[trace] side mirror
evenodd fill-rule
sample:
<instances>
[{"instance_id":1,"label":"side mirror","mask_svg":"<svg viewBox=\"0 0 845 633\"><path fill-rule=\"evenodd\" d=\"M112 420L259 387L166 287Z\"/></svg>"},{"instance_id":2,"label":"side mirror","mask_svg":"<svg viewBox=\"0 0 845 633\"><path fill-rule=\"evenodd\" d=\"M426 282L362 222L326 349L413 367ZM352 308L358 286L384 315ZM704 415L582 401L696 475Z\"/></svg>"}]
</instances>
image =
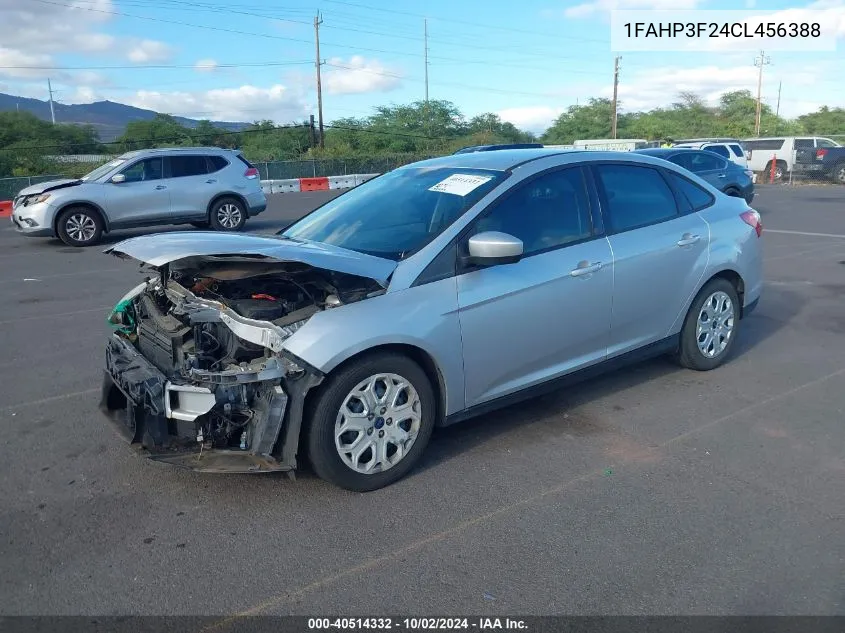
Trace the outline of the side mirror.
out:
<instances>
[{"instance_id":1,"label":"side mirror","mask_svg":"<svg viewBox=\"0 0 845 633\"><path fill-rule=\"evenodd\" d=\"M518 262L523 254L523 242L514 236L501 232L490 231L480 233L471 237L468 242L468 249L469 255L465 259L466 263L478 266L491 266Z\"/></svg>"},{"instance_id":2,"label":"side mirror","mask_svg":"<svg viewBox=\"0 0 845 633\"><path fill-rule=\"evenodd\" d=\"M116 174L110 179L112 183L117 184L119 184L125 182L126 178L124 174Z\"/></svg>"}]
</instances>

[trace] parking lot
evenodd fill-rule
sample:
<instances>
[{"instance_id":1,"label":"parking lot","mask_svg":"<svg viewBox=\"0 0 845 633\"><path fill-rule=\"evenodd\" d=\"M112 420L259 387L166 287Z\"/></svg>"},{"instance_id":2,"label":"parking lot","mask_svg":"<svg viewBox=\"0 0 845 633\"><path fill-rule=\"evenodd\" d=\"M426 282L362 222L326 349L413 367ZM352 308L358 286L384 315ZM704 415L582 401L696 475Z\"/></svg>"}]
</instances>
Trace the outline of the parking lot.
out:
<instances>
[{"instance_id":1,"label":"parking lot","mask_svg":"<svg viewBox=\"0 0 845 633\"><path fill-rule=\"evenodd\" d=\"M754 204L764 219L766 287L758 310L744 322L734 357L721 369L697 374L659 359L435 433L421 467L392 487L364 495L342 491L303 472L293 482L281 475L213 475L188 472L135 457L97 410L109 308L139 279L136 265L102 254L104 246L75 250L55 240L24 239L7 226L0 229L0 339L2 499L0 516L0 612L4 614L299 614L303 615L610 614L845 614L845 267L845 187L762 187ZM267 212L247 225L250 231L269 232L326 199L328 193L274 195ZM111 243L144 230L106 236Z\"/></svg>"}]
</instances>

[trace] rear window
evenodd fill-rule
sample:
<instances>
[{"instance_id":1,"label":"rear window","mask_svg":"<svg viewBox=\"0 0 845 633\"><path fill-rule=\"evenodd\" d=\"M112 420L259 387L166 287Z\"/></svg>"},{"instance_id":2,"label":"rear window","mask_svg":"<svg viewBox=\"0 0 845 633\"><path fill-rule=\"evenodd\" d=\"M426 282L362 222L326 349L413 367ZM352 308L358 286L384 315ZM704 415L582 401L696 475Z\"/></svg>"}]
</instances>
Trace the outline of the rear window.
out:
<instances>
[{"instance_id":1,"label":"rear window","mask_svg":"<svg viewBox=\"0 0 845 633\"><path fill-rule=\"evenodd\" d=\"M698 211L710 206L714 203L715 199L709 192L687 179L676 173L666 170L673 185L679 192L684 200L688 202L692 211Z\"/></svg>"},{"instance_id":2,"label":"rear window","mask_svg":"<svg viewBox=\"0 0 845 633\"><path fill-rule=\"evenodd\" d=\"M246 159L241 154L237 154L237 158L245 165L249 168L255 168L255 166Z\"/></svg>"},{"instance_id":3,"label":"rear window","mask_svg":"<svg viewBox=\"0 0 845 633\"><path fill-rule=\"evenodd\" d=\"M730 144L729 146L731 150L736 157L743 158L744 154L743 150L741 146L737 144Z\"/></svg>"},{"instance_id":4,"label":"rear window","mask_svg":"<svg viewBox=\"0 0 845 633\"><path fill-rule=\"evenodd\" d=\"M759 150L777 150L782 149L785 139L772 139L750 140L745 143L747 149L752 151Z\"/></svg>"},{"instance_id":5,"label":"rear window","mask_svg":"<svg viewBox=\"0 0 845 633\"><path fill-rule=\"evenodd\" d=\"M208 173L205 156L199 155L176 155L169 158L170 163L171 177L183 177L201 175Z\"/></svg>"},{"instance_id":6,"label":"rear window","mask_svg":"<svg viewBox=\"0 0 845 633\"><path fill-rule=\"evenodd\" d=\"M215 172L220 170L224 168L229 164L227 160L223 157L214 155L215 156L207 156L207 161L209 165L209 173Z\"/></svg>"}]
</instances>

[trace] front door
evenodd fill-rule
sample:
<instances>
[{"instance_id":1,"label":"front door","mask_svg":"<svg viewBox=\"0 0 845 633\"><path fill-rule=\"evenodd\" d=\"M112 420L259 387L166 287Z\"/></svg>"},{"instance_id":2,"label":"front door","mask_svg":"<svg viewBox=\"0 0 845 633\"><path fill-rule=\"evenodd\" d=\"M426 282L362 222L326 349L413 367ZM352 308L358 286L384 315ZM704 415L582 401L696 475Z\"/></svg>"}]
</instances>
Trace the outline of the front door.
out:
<instances>
[{"instance_id":1,"label":"front door","mask_svg":"<svg viewBox=\"0 0 845 633\"><path fill-rule=\"evenodd\" d=\"M609 242L614 255L614 293L608 356L612 357L666 338L705 273L709 250L709 224L696 212L680 214L673 192L660 171L652 167L627 164L601 164L594 167Z\"/></svg>"},{"instance_id":2,"label":"front door","mask_svg":"<svg viewBox=\"0 0 845 633\"><path fill-rule=\"evenodd\" d=\"M170 218L170 198L168 188L169 181L163 177L163 161L160 156L141 160L123 169L120 173L124 175L125 181L121 183L105 183L106 191L107 211L112 228L144 224L167 223Z\"/></svg>"},{"instance_id":3,"label":"front door","mask_svg":"<svg viewBox=\"0 0 845 633\"><path fill-rule=\"evenodd\" d=\"M609 335L613 279L612 255L606 238L594 235L583 173L579 166L546 173L517 187L481 215L458 247L466 253L466 241L471 235L486 231L501 231L523 240L524 256L518 263L461 271L457 279L458 300L464 362L466 406L471 406L501 397L605 359Z\"/></svg>"}]
</instances>

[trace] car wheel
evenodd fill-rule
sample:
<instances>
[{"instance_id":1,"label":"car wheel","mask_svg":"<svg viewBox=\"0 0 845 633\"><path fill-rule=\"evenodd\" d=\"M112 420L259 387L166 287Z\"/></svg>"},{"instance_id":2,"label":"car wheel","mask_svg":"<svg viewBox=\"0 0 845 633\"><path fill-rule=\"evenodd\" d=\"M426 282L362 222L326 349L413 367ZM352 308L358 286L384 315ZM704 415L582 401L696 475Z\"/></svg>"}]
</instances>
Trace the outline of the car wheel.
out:
<instances>
[{"instance_id":1,"label":"car wheel","mask_svg":"<svg viewBox=\"0 0 845 633\"><path fill-rule=\"evenodd\" d=\"M219 231L238 231L242 229L247 219L247 215L246 210L242 202L235 198L227 197L219 200L215 202L211 209L209 220L212 228Z\"/></svg>"},{"instance_id":2,"label":"car wheel","mask_svg":"<svg viewBox=\"0 0 845 633\"><path fill-rule=\"evenodd\" d=\"M845 162L841 162L836 165L833 170L834 180L840 184L845 184Z\"/></svg>"},{"instance_id":3,"label":"car wheel","mask_svg":"<svg viewBox=\"0 0 845 633\"><path fill-rule=\"evenodd\" d=\"M350 364L328 378L310 412L310 423L307 428L307 446L309 461L318 476L340 487L359 492L372 491L388 485L403 477L419 459L429 440L435 423L436 405L433 389L424 371L414 362L403 355L392 353L379 353Z\"/></svg>"},{"instance_id":4,"label":"car wheel","mask_svg":"<svg viewBox=\"0 0 845 633\"><path fill-rule=\"evenodd\" d=\"M731 283L724 279L714 279L704 286L693 302L687 315L681 333L678 357L680 364L687 368L699 371L711 370L722 364L729 354L737 336L740 320L740 306L737 291Z\"/></svg>"},{"instance_id":5,"label":"car wheel","mask_svg":"<svg viewBox=\"0 0 845 633\"><path fill-rule=\"evenodd\" d=\"M103 229L103 224L99 214L86 207L73 207L63 211L58 218L56 227L58 236L64 243L71 246L80 247L93 245L100 241Z\"/></svg>"},{"instance_id":6,"label":"car wheel","mask_svg":"<svg viewBox=\"0 0 845 633\"><path fill-rule=\"evenodd\" d=\"M776 161L774 169L774 180L778 181L782 180L786 172L786 168L785 164L780 161ZM772 169L772 164L770 160L765 167L764 176L764 181L767 182L771 179Z\"/></svg>"},{"instance_id":7,"label":"car wheel","mask_svg":"<svg viewBox=\"0 0 845 633\"><path fill-rule=\"evenodd\" d=\"M191 225L199 229L208 229L210 226L209 222L205 221L199 221L195 222L190 222Z\"/></svg>"},{"instance_id":8,"label":"car wheel","mask_svg":"<svg viewBox=\"0 0 845 633\"><path fill-rule=\"evenodd\" d=\"M731 188L727 189L724 193L729 196L734 197L742 197L742 195L738 190Z\"/></svg>"}]
</instances>

